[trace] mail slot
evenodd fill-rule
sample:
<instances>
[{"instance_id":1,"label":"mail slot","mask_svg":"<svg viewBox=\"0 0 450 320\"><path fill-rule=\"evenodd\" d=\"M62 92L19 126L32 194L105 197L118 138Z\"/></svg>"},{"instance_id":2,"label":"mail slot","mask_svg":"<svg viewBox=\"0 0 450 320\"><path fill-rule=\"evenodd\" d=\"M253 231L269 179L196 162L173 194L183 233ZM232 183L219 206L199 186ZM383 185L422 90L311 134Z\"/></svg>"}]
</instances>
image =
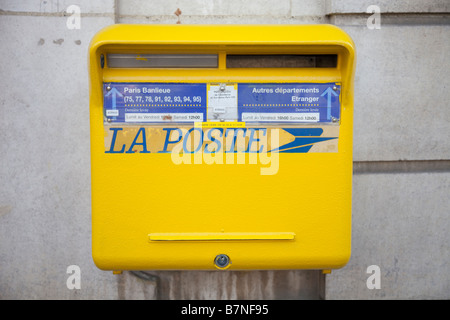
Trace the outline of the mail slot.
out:
<instances>
[{"instance_id":1,"label":"mail slot","mask_svg":"<svg viewBox=\"0 0 450 320\"><path fill-rule=\"evenodd\" d=\"M343 267L350 259L351 247L353 86L355 55L353 41L341 29L330 25L295 26L167 25L113 25L102 30L92 39L89 52L92 221L92 253L95 264L102 270L157 270L334 269Z\"/></svg>"}]
</instances>

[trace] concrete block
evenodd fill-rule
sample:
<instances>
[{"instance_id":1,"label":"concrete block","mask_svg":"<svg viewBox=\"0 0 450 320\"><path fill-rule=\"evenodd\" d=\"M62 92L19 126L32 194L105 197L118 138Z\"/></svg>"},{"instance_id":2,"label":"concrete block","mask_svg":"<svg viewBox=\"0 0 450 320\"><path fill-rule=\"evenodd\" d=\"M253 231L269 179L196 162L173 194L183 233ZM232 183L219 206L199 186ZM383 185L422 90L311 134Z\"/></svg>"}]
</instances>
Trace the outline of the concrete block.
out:
<instances>
[{"instance_id":1,"label":"concrete block","mask_svg":"<svg viewBox=\"0 0 450 320\"><path fill-rule=\"evenodd\" d=\"M118 289L120 299L151 299L174 300L267 300L314 300L323 297L324 277L319 270L284 270L282 271L229 271L225 272L209 271L155 271L134 273L125 271L119 278Z\"/></svg>"},{"instance_id":2,"label":"concrete block","mask_svg":"<svg viewBox=\"0 0 450 320\"><path fill-rule=\"evenodd\" d=\"M323 17L327 12L327 0L298 0L296 1L292 1L291 8L291 12L292 16L318 16Z\"/></svg>"},{"instance_id":3,"label":"concrete block","mask_svg":"<svg viewBox=\"0 0 450 320\"><path fill-rule=\"evenodd\" d=\"M185 15L181 14L180 19L174 15L152 16L131 16L123 15L119 16L119 23L150 24L175 24L179 22L182 24L257 24L265 25L272 24L314 24L327 23L327 18L320 16L297 16L289 18L285 16L265 16L261 15L245 16L221 16L207 15L203 16L199 15Z\"/></svg>"},{"instance_id":4,"label":"concrete block","mask_svg":"<svg viewBox=\"0 0 450 320\"><path fill-rule=\"evenodd\" d=\"M354 161L450 159L450 143L447 136L450 131L450 110L448 106L448 95L445 84L450 82L448 53L450 49L450 25L408 26L382 25L380 30L370 30L365 25L353 26L341 26L354 40L357 53L357 61L355 81L354 122Z\"/></svg>"},{"instance_id":5,"label":"concrete block","mask_svg":"<svg viewBox=\"0 0 450 320\"><path fill-rule=\"evenodd\" d=\"M70 5L76 5L80 7L82 14L89 13L114 13L114 0L91 1L89 0L3 0L0 4L0 10L6 11L30 13L38 13L42 14L47 13L60 13L65 11Z\"/></svg>"},{"instance_id":6,"label":"concrete block","mask_svg":"<svg viewBox=\"0 0 450 320\"><path fill-rule=\"evenodd\" d=\"M450 252L449 239L450 221L448 217L450 181L450 172L444 173L398 174L363 174L354 176L352 232L352 255L348 265L339 270L334 270L326 279L326 299L450 299L450 279L448 268L450 261ZM368 289L366 282L373 272L367 273L367 268L372 265L377 265L380 269L380 289Z\"/></svg>"},{"instance_id":7,"label":"concrete block","mask_svg":"<svg viewBox=\"0 0 450 320\"><path fill-rule=\"evenodd\" d=\"M274 16L281 15L288 16L290 11L290 0L262 0L254 2L244 2L237 0L224 1L214 0L197 0L186 2L178 0L158 0L149 2L144 0L131 0L129 1L119 1L119 13L122 17L123 15L140 16L172 16L178 8L181 10L181 17L186 16L264 16Z\"/></svg>"},{"instance_id":8,"label":"concrete block","mask_svg":"<svg viewBox=\"0 0 450 320\"><path fill-rule=\"evenodd\" d=\"M402 1L380 0L372 1L374 0L328 0L327 10L329 14L352 13L366 13L369 6L374 5L379 6L381 13L437 13L450 12L450 2L446 0L418 0Z\"/></svg>"},{"instance_id":9,"label":"concrete block","mask_svg":"<svg viewBox=\"0 0 450 320\"><path fill-rule=\"evenodd\" d=\"M95 298L102 291L106 298L116 296L115 282L102 282L106 278L98 274L91 257L90 200L89 97L87 61L88 45L93 35L102 28L114 22L110 17L83 17L80 29L68 30L65 17L1 15L0 20L1 38L0 56L2 62L0 66L2 94L0 98L0 108L2 115L0 122L1 155L0 178L4 185L0 190L0 266L2 273L0 284L0 297L7 299L34 299ZM87 290L70 290L66 288L67 270L68 265L79 265L82 272L82 287Z\"/></svg>"}]
</instances>

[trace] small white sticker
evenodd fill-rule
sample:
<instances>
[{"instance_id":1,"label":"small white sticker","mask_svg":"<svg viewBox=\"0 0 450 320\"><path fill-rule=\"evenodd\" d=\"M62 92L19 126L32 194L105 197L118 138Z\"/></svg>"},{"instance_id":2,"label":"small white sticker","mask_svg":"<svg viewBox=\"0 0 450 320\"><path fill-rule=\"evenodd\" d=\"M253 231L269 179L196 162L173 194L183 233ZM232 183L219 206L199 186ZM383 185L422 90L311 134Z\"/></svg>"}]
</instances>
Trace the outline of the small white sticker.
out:
<instances>
[{"instance_id":1,"label":"small white sticker","mask_svg":"<svg viewBox=\"0 0 450 320\"><path fill-rule=\"evenodd\" d=\"M242 121L246 121L249 122L253 121L258 122L258 121L265 122L272 122L270 121L277 122L320 122L320 113L272 113L242 112Z\"/></svg>"},{"instance_id":2,"label":"small white sticker","mask_svg":"<svg viewBox=\"0 0 450 320\"><path fill-rule=\"evenodd\" d=\"M203 113L125 113L125 122L192 122L203 121Z\"/></svg>"},{"instance_id":3,"label":"small white sticker","mask_svg":"<svg viewBox=\"0 0 450 320\"><path fill-rule=\"evenodd\" d=\"M119 116L119 110L115 109L111 109L113 110L106 110L106 116Z\"/></svg>"},{"instance_id":4,"label":"small white sticker","mask_svg":"<svg viewBox=\"0 0 450 320\"><path fill-rule=\"evenodd\" d=\"M237 120L237 90L235 85L227 85L223 84L221 85L210 85L208 92L208 119L214 119Z\"/></svg>"}]
</instances>

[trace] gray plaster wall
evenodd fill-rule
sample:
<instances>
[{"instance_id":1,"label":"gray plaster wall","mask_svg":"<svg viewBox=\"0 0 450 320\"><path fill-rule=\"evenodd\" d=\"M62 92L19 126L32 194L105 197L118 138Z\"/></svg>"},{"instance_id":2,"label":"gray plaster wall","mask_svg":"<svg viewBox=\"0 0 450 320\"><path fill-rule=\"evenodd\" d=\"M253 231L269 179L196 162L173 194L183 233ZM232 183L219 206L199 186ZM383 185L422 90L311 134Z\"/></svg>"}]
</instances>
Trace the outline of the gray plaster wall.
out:
<instances>
[{"instance_id":1,"label":"gray plaster wall","mask_svg":"<svg viewBox=\"0 0 450 320\"><path fill-rule=\"evenodd\" d=\"M172 0L138 1L0 0L0 164L0 299L422 299L449 299L450 181L450 74L450 2L445 0L426 1L288 0L227 1L205 0L184 1ZM117 275L97 269L91 259L89 110L87 55L89 42L95 33L105 26L116 23L177 24L306 24L329 23L341 26L353 39L357 49L357 66L355 82L352 256L347 266L326 275L313 270L225 272L170 271L147 273L125 273ZM69 265L78 265L81 271L81 289L67 289ZM68 29L69 5L78 5L82 11L80 29ZM380 271L380 289L369 289L367 267L377 265ZM381 13L380 29L368 29L367 20L373 15L366 8L377 4ZM179 8L181 16L173 14Z\"/></svg>"}]
</instances>

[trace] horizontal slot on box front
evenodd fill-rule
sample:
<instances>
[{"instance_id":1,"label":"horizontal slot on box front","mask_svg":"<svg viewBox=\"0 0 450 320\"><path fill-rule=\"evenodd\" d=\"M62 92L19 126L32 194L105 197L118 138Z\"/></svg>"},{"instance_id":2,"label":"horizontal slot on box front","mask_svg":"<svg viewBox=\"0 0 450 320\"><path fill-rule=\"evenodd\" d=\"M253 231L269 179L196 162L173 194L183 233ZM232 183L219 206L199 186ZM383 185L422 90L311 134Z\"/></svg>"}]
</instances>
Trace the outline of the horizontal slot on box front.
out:
<instances>
[{"instance_id":1,"label":"horizontal slot on box front","mask_svg":"<svg viewBox=\"0 0 450 320\"><path fill-rule=\"evenodd\" d=\"M107 65L111 68L218 68L218 55L214 54L107 54Z\"/></svg>"},{"instance_id":2,"label":"horizontal slot on box front","mask_svg":"<svg viewBox=\"0 0 450 320\"><path fill-rule=\"evenodd\" d=\"M337 64L337 55L330 54L332 55L227 55L226 60L226 67L229 68L336 68Z\"/></svg>"},{"instance_id":3,"label":"horizontal slot on box front","mask_svg":"<svg viewBox=\"0 0 450 320\"><path fill-rule=\"evenodd\" d=\"M293 240L295 237L295 233L289 232L265 232L261 233L153 233L149 234L149 241L214 241L218 240L222 241L245 240L249 241L254 240Z\"/></svg>"}]
</instances>

